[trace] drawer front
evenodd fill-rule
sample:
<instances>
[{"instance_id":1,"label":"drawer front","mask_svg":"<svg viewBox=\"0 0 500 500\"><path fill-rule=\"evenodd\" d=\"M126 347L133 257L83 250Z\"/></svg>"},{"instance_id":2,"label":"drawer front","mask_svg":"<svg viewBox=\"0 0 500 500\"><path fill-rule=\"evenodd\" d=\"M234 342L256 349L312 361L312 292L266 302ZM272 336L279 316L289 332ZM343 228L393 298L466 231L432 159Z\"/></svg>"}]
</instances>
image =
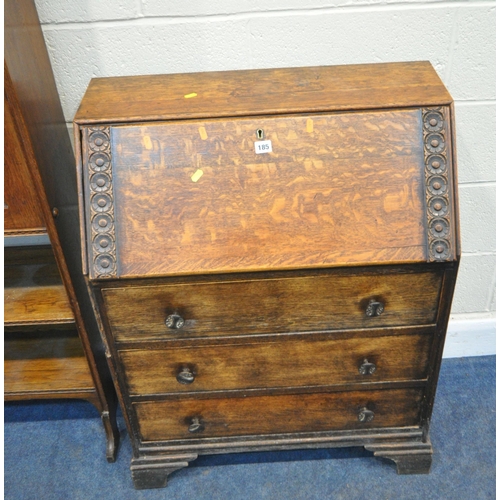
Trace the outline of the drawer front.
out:
<instances>
[{"instance_id":1,"label":"drawer front","mask_svg":"<svg viewBox=\"0 0 500 500\"><path fill-rule=\"evenodd\" d=\"M428 334L367 338L312 340L307 337L299 339L284 339L274 342L263 342L240 345L191 347L155 350L132 350L118 351L124 368L130 395L147 395L196 391L236 390L256 388L323 386L350 383L362 383L424 379L427 375L428 361L432 335Z\"/></svg>"},{"instance_id":2,"label":"drawer front","mask_svg":"<svg viewBox=\"0 0 500 500\"><path fill-rule=\"evenodd\" d=\"M255 280L228 281L102 289L112 333L117 341L175 338L192 338L222 335L333 330L356 328L372 328L409 325L430 324L435 322L442 277L442 271L401 274L357 275L331 275ZM168 318L172 319L177 314L185 320L182 328L168 328L165 322ZM384 309L380 316L374 309L368 311L375 316L366 315L371 301L377 301L383 304ZM169 326L181 326L175 322Z\"/></svg>"},{"instance_id":3,"label":"drawer front","mask_svg":"<svg viewBox=\"0 0 500 500\"><path fill-rule=\"evenodd\" d=\"M183 400L156 402L134 403L134 407L138 418L140 434L143 441L160 441L195 438L325 431L408 426L419 425L419 411L422 400L423 391L419 389L399 389L395 390L365 391L265 396L242 398Z\"/></svg>"}]
</instances>

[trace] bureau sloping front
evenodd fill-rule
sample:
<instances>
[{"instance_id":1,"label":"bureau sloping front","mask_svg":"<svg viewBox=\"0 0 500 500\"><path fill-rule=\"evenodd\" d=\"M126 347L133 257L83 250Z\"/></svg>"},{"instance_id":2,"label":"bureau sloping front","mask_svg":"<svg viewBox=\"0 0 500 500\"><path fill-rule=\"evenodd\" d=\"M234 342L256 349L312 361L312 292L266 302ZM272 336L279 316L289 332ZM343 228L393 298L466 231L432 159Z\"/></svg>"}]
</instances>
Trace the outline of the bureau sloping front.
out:
<instances>
[{"instance_id":1,"label":"bureau sloping front","mask_svg":"<svg viewBox=\"0 0 500 500\"><path fill-rule=\"evenodd\" d=\"M220 272L252 271L350 265L424 262L434 250L428 248L426 193L429 188L439 200L453 179L432 173L432 165L426 176L423 109L377 112L324 114L227 120L222 119L113 126L96 131L93 127L82 128L82 139L86 212L93 217L86 236L92 243L88 257L91 277L111 276L124 278ZM257 134L262 134L273 148L271 152L256 155ZM442 137L449 138L447 111L441 109ZM453 236L451 219L441 233L449 242ZM445 260L453 257L454 246L450 245Z\"/></svg>"}]
</instances>

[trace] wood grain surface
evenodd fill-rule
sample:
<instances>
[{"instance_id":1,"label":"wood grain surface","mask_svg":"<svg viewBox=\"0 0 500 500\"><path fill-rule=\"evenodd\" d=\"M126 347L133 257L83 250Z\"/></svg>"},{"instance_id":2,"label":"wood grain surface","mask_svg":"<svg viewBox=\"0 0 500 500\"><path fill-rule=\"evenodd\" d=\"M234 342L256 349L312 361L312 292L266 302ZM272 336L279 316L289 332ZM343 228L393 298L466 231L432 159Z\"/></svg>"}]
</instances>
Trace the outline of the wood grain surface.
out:
<instances>
[{"instance_id":1,"label":"wood grain surface","mask_svg":"<svg viewBox=\"0 0 500 500\"><path fill-rule=\"evenodd\" d=\"M181 348L154 350L147 349L118 351L127 378L128 390L131 395L150 395L155 394L282 387L325 386L352 383L386 382L426 378L429 353L432 335L409 335L369 338L358 337L349 339L333 340L316 339L310 335L300 338L226 346L213 346L196 347L192 345ZM187 384L179 383L176 377L181 370L187 368L195 375L194 382ZM361 374L359 370L365 359L376 366L374 374Z\"/></svg>"},{"instance_id":2,"label":"wood grain surface","mask_svg":"<svg viewBox=\"0 0 500 500\"><path fill-rule=\"evenodd\" d=\"M50 247L26 247L22 248L10 247L5 249L4 284L4 326L52 324L73 324L75 321L66 290L62 282L54 256Z\"/></svg>"},{"instance_id":3,"label":"wood grain surface","mask_svg":"<svg viewBox=\"0 0 500 500\"><path fill-rule=\"evenodd\" d=\"M42 211L29 171L21 140L16 129L9 103L4 96L4 234L38 234L46 232Z\"/></svg>"},{"instance_id":4,"label":"wood grain surface","mask_svg":"<svg viewBox=\"0 0 500 500\"><path fill-rule=\"evenodd\" d=\"M121 77L92 79L75 117L76 123L123 122L210 117L314 112L353 109L365 109L449 104L452 99L433 68L429 62L391 63L297 68L289 68Z\"/></svg>"},{"instance_id":5,"label":"wood grain surface","mask_svg":"<svg viewBox=\"0 0 500 500\"><path fill-rule=\"evenodd\" d=\"M437 269L433 272L368 275L331 275L272 279L210 282L172 285L133 286L124 288L106 288L102 290L111 330L116 341L198 337L243 334L331 330L347 328L377 328L385 326L421 325L435 323L439 295L442 279L442 270ZM382 316L367 317L365 311L370 300L382 300L386 306ZM167 316L174 313L180 314L185 320L185 326L178 330L169 329L165 324Z\"/></svg>"},{"instance_id":6,"label":"wood grain surface","mask_svg":"<svg viewBox=\"0 0 500 500\"><path fill-rule=\"evenodd\" d=\"M95 393L95 389L88 365L81 342L75 330L71 332L40 333L26 334L22 336L15 334L8 334L5 339L4 360L4 389L6 399L18 399L22 393L27 397L36 393L38 397L44 393L51 397L62 397L56 393L67 393L66 397L75 392L88 391Z\"/></svg>"},{"instance_id":7,"label":"wood grain surface","mask_svg":"<svg viewBox=\"0 0 500 500\"><path fill-rule=\"evenodd\" d=\"M348 264L421 262L426 260L426 234L424 226L423 153L420 110L349 114L273 117L254 119L195 121L111 128L114 203L119 277L123 277L327 266ZM272 141L272 153L255 154L256 130L263 130L264 138Z\"/></svg>"},{"instance_id":8,"label":"wood grain surface","mask_svg":"<svg viewBox=\"0 0 500 500\"><path fill-rule=\"evenodd\" d=\"M203 399L140 403L133 403L138 419L141 438L145 441L159 441L179 439L185 440L208 437L282 433L393 427L417 425L422 394L421 389L398 389L397 390L357 391L338 393L326 393L247 397L220 399ZM364 406L376 414L371 422L360 422L357 415ZM187 430L193 419L198 417L206 429L197 433L191 433Z\"/></svg>"}]
</instances>

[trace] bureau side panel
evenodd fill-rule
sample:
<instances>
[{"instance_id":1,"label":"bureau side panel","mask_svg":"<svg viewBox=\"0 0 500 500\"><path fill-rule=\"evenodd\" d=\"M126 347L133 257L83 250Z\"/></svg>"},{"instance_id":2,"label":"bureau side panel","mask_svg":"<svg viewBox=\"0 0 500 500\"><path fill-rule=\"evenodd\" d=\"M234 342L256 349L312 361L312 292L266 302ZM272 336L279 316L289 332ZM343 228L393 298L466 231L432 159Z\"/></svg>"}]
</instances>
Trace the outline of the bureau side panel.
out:
<instances>
[{"instance_id":1,"label":"bureau side panel","mask_svg":"<svg viewBox=\"0 0 500 500\"><path fill-rule=\"evenodd\" d=\"M374 263L426 262L427 243L424 225L422 119L420 110L393 111L225 120L188 121L111 127L110 131L118 266L120 277L152 276L178 274L320 267Z\"/></svg>"}]
</instances>

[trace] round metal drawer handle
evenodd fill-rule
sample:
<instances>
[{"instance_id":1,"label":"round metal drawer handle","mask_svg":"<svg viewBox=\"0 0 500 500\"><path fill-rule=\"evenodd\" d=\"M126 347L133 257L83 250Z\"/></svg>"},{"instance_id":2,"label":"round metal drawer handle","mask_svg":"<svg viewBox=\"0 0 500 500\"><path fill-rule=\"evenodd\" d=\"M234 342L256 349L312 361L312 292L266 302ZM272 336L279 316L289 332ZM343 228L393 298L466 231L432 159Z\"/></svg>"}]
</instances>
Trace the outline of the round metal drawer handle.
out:
<instances>
[{"instance_id":1,"label":"round metal drawer handle","mask_svg":"<svg viewBox=\"0 0 500 500\"><path fill-rule=\"evenodd\" d=\"M379 316L384 312L385 308L383 302L376 301L372 300L373 301L370 301L365 311L366 316L370 317L374 317Z\"/></svg>"},{"instance_id":2,"label":"round metal drawer handle","mask_svg":"<svg viewBox=\"0 0 500 500\"><path fill-rule=\"evenodd\" d=\"M193 383L195 379L195 375L192 370L188 367L183 367L178 373L176 377L177 381L182 384L189 384Z\"/></svg>"},{"instance_id":3,"label":"round metal drawer handle","mask_svg":"<svg viewBox=\"0 0 500 500\"><path fill-rule=\"evenodd\" d=\"M359 373L362 375L372 375L376 370L376 365L373 363L369 363L368 359L364 359L362 364L360 365L359 369Z\"/></svg>"},{"instance_id":4,"label":"round metal drawer handle","mask_svg":"<svg viewBox=\"0 0 500 500\"><path fill-rule=\"evenodd\" d=\"M365 407L363 407L358 414L358 421L361 422L366 423L371 422L374 418L374 412L370 410Z\"/></svg>"},{"instance_id":5,"label":"round metal drawer handle","mask_svg":"<svg viewBox=\"0 0 500 500\"><path fill-rule=\"evenodd\" d=\"M171 314L166 318L165 323L168 328L173 329L179 329L183 327L185 323L185 321L180 315L176 314Z\"/></svg>"},{"instance_id":6,"label":"round metal drawer handle","mask_svg":"<svg viewBox=\"0 0 500 500\"><path fill-rule=\"evenodd\" d=\"M201 432L204 430L204 426L199 417L195 417L191 419L191 423L188 428L189 433L194 433Z\"/></svg>"}]
</instances>

